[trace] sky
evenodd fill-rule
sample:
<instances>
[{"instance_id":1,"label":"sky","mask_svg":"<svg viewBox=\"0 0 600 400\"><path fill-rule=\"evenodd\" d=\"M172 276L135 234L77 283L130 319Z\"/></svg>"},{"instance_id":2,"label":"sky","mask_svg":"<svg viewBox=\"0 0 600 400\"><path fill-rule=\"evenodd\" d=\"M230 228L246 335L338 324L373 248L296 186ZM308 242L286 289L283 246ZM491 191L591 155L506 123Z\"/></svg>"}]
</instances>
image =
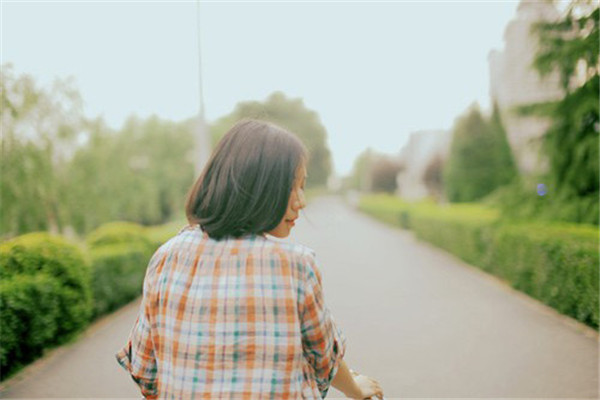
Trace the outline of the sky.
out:
<instances>
[{"instance_id":1,"label":"sky","mask_svg":"<svg viewBox=\"0 0 600 400\"><path fill-rule=\"evenodd\" d=\"M306 106L318 113L326 129L336 174L349 174L356 156L367 147L390 154L397 154L413 132L421 130L450 129L455 119L476 101L484 109L490 108L488 54L493 49L502 49L505 26L515 14L518 1L505 1L289 2L201 2L199 8L196 1L167 2L1 1L1 62L13 64L13 72L31 74L43 86L48 86L56 79L72 78L85 103L85 114L89 117L102 116L111 127L118 128L131 113L143 118L152 114L178 121L197 115L200 102L200 73L206 118L210 122L232 111L238 101L265 100L273 91L282 91L289 97L303 99Z\"/></svg>"}]
</instances>

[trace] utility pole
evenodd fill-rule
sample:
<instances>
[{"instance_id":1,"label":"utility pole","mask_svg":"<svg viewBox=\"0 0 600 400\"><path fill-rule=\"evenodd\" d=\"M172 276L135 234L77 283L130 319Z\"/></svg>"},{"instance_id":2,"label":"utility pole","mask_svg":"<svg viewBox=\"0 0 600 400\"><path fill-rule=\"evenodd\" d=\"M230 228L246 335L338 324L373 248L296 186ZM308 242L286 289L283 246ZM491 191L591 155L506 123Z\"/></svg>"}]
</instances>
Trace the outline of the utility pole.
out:
<instances>
[{"instance_id":1,"label":"utility pole","mask_svg":"<svg viewBox=\"0 0 600 400\"><path fill-rule=\"evenodd\" d=\"M205 119L205 115L203 95L202 70L201 44L200 5L200 0L196 0L197 16L197 32L198 54L198 79L199 101L199 106L197 124L197 131L195 143L195 172L197 177L200 174L204 167L207 163L210 155L211 145L209 137L208 126Z\"/></svg>"}]
</instances>

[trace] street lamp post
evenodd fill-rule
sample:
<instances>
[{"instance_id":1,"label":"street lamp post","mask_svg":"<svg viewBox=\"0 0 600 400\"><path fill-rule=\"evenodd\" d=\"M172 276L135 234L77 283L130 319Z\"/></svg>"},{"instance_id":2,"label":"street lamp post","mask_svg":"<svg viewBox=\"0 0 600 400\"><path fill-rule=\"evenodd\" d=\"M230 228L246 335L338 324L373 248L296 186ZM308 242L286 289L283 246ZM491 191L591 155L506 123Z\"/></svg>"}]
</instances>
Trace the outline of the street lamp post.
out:
<instances>
[{"instance_id":1,"label":"street lamp post","mask_svg":"<svg viewBox=\"0 0 600 400\"><path fill-rule=\"evenodd\" d=\"M198 59L198 79L199 101L199 105L197 125L196 127L197 131L195 143L195 170L196 174L198 176L208 161L210 154L210 143L207 122L206 124L205 116L203 94L202 71L201 43L200 26L200 0L197 0L196 4L197 12L197 27Z\"/></svg>"}]
</instances>

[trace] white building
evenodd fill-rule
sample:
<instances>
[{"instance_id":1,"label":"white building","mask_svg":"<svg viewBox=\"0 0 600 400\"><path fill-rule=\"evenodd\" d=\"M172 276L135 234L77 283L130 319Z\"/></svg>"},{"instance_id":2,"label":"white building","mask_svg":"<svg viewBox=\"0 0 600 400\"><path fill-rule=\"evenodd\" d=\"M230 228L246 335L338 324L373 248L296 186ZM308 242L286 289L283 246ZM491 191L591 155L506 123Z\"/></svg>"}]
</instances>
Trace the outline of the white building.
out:
<instances>
[{"instance_id":1,"label":"white building","mask_svg":"<svg viewBox=\"0 0 600 400\"><path fill-rule=\"evenodd\" d=\"M448 157L451 141L451 132L440 130L433 131L420 131L412 133L407 144L401 150L399 159L404 168L397 176L396 180L397 184L397 195L407 200L417 200L425 198L432 195L429 191L424 182L423 176L428 166L436 157L441 157L444 161Z\"/></svg>"},{"instance_id":2,"label":"white building","mask_svg":"<svg viewBox=\"0 0 600 400\"><path fill-rule=\"evenodd\" d=\"M521 0L516 15L507 25L504 35L504 47L501 51L495 50L489 54L490 82L490 96L499 106L505 130L519 169L522 173L527 174L544 171L547 167L547 161L539 154L540 144L539 138L547 131L549 121L536 117L526 117L517 115L514 110L515 106L560 99L564 94L560 87L558 74L551 74L542 79L532 65L537 49L538 38L536 34L531 32L532 25L540 21L550 21L558 19L559 13L551 2L537 0Z\"/></svg>"}]
</instances>

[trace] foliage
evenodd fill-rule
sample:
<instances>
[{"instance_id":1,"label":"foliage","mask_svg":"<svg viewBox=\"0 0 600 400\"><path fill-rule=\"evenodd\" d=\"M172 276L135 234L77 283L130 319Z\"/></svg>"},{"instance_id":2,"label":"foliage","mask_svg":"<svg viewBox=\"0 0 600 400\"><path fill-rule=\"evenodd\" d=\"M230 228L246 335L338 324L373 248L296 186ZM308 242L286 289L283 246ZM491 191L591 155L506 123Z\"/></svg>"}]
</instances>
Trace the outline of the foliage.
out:
<instances>
[{"instance_id":1,"label":"foliage","mask_svg":"<svg viewBox=\"0 0 600 400\"><path fill-rule=\"evenodd\" d=\"M43 233L30 233L0 244L0 292L1 318L3 349L0 353L3 368L9 371L20 363L29 361L39 355L44 347L66 340L85 326L91 317L92 301L90 286L90 268L82 252L75 246L59 237Z\"/></svg>"},{"instance_id":2,"label":"foliage","mask_svg":"<svg viewBox=\"0 0 600 400\"><path fill-rule=\"evenodd\" d=\"M111 311L141 295L144 275L150 256L147 247L138 242L130 243L123 243L98 246L90 250L92 265L92 288L94 299L94 316L96 317Z\"/></svg>"},{"instance_id":3,"label":"foliage","mask_svg":"<svg viewBox=\"0 0 600 400\"><path fill-rule=\"evenodd\" d=\"M486 269L510 282L514 288L524 292L561 312L597 329L599 320L598 286L599 278L598 229L592 226L569 224L545 223L506 225L496 231L487 256Z\"/></svg>"},{"instance_id":4,"label":"foliage","mask_svg":"<svg viewBox=\"0 0 600 400\"><path fill-rule=\"evenodd\" d=\"M266 120L274 123L296 134L306 146L310 154L310 159L307 171L308 175L307 186L325 185L332 169L330 151L326 143L327 132L320 119L319 115L305 106L302 99L290 99L280 92L274 92L264 102L254 101L239 102L232 112L215 122L211 128L211 136L214 144L221 137L240 119L247 118Z\"/></svg>"},{"instance_id":5,"label":"foliage","mask_svg":"<svg viewBox=\"0 0 600 400\"><path fill-rule=\"evenodd\" d=\"M45 274L35 275L17 275L4 279L0 283L0 330L3 344L0 348L0 365L3 379L22 364L28 363L42 354L44 348L56 342L57 334L61 320L59 300L60 286L57 280Z\"/></svg>"},{"instance_id":6,"label":"foliage","mask_svg":"<svg viewBox=\"0 0 600 400\"><path fill-rule=\"evenodd\" d=\"M359 209L391 224L414 230L418 237L446 250L474 265L507 281L511 286L598 330L598 290L599 234L598 227L592 225L560 223L519 223L502 220L497 210L478 204L452 204L441 206L430 203L407 203L391 196L366 196L361 199Z\"/></svg>"},{"instance_id":7,"label":"foliage","mask_svg":"<svg viewBox=\"0 0 600 400\"><path fill-rule=\"evenodd\" d=\"M343 185L345 189L355 189L363 191L383 192L394 193L397 187L397 183L396 178L398 174L404 167L395 157L374 151L370 148L366 148L355 160L351 174L344 179Z\"/></svg>"},{"instance_id":8,"label":"foliage","mask_svg":"<svg viewBox=\"0 0 600 400\"><path fill-rule=\"evenodd\" d=\"M444 197L444 185L443 178L444 162L443 158L439 155L437 155L429 162L425 169L423 173L422 180L426 187L428 191L430 196L438 201L442 201Z\"/></svg>"},{"instance_id":9,"label":"foliage","mask_svg":"<svg viewBox=\"0 0 600 400\"><path fill-rule=\"evenodd\" d=\"M2 67L2 107L0 113L2 121L2 157L0 161L0 193L3 211L0 215L0 236L9 237L36 230L85 233L108 221L127 220L147 224L163 223L173 219L183 207L187 191L193 180L193 120L176 123L153 116L143 120L131 116L120 130L112 130L100 119L86 119L81 112L81 100L71 82L58 80L51 88L40 88L30 75L15 76L9 64Z\"/></svg>"},{"instance_id":10,"label":"foliage","mask_svg":"<svg viewBox=\"0 0 600 400\"><path fill-rule=\"evenodd\" d=\"M89 233L86 240L89 248L94 248L109 245L120 245L122 244L137 245L141 246L153 251L151 240L147 237L145 228L142 226L134 223L117 221L105 224L93 231Z\"/></svg>"},{"instance_id":11,"label":"foliage","mask_svg":"<svg viewBox=\"0 0 600 400\"><path fill-rule=\"evenodd\" d=\"M556 192L555 188L550 186L544 187L544 182L548 182L548 177L542 174L525 177L520 177L508 185L500 188L481 201L486 204L497 208L501 211L503 220L515 222L528 220L546 222L554 221L559 222L570 222L577 221L578 223L597 224L600 217L598 199L591 196L566 199Z\"/></svg>"},{"instance_id":12,"label":"foliage","mask_svg":"<svg viewBox=\"0 0 600 400\"><path fill-rule=\"evenodd\" d=\"M397 185L396 178L401 168L399 162L391 158L379 158L374 161L371 168L371 189L375 192L382 192L393 193L396 191Z\"/></svg>"},{"instance_id":13,"label":"foliage","mask_svg":"<svg viewBox=\"0 0 600 400\"><path fill-rule=\"evenodd\" d=\"M0 216L0 232L11 234L28 231L43 230L59 231L65 224L65 215L61 207L68 192L65 187L67 183L65 175L68 169L68 160L74 150L76 136L82 124L81 100L70 81L58 81L49 89L40 89L30 75L14 76L11 64L2 65L0 120L2 125L2 156L0 160L0 198L3 210Z\"/></svg>"},{"instance_id":14,"label":"foliage","mask_svg":"<svg viewBox=\"0 0 600 400\"><path fill-rule=\"evenodd\" d=\"M73 185L70 195L69 211L73 222L79 232L86 232L104 222L114 220L127 220L147 224L163 223L173 218L183 206L188 188L193 179L194 170L190 151L193 141L192 130L187 124L164 121L154 116L144 120L131 117L118 132L111 132L98 120L89 123L90 133L88 145L78 150L71 163L69 180Z\"/></svg>"},{"instance_id":15,"label":"foliage","mask_svg":"<svg viewBox=\"0 0 600 400\"><path fill-rule=\"evenodd\" d=\"M478 107L474 106L463 116L457 120L453 129L453 135L449 158L444 170L445 189L448 200L452 202L468 202L478 200L487 195L497 188L507 184L516 176L516 169L500 118L500 114L496 106L489 121L482 116Z\"/></svg>"},{"instance_id":16,"label":"foliage","mask_svg":"<svg viewBox=\"0 0 600 400\"><path fill-rule=\"evenodd\" d=\"M556 207L552 207L558 218L570 220L574 222L589 222L598 224L599 171L599 89L599 7L597 2L573 1L568 8L564 17L558 21L539 23L534 27L534 31L538 36L540 45L534 61L534 66L543 77L556 70L560 76L565 94L564 98L557 102L533 104L521 108L522 113L544 115L551 118L552 124L542 139L542 150L548 157L550 164L549 173L543 178L548 182L549 190L554 195L554 203L560 203L570 209L568 213L564 213Z\"/></svg>"}]
</instances>

